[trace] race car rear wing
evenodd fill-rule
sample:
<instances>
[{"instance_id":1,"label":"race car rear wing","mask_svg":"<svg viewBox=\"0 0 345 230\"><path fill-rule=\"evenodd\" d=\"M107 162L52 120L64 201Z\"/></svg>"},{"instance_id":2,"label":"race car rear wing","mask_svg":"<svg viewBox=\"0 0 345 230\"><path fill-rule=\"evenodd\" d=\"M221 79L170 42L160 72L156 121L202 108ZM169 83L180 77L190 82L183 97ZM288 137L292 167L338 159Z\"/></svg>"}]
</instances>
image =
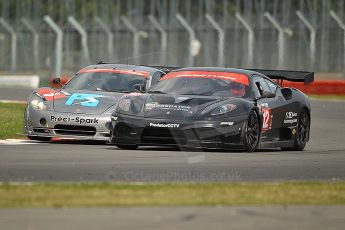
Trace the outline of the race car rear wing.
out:
<instances>
[{"instance_id":1,"label":"race car rear wing","mask_svg":"<svg viewBox=\"0 0 345 230\"><path fill-rule=\"evenodd\" d=\"M262 74L272 79L280 80L281 82L284 80L295 82L304 82L305 85L313 82L314 80L314 72L300 71L277 70L273 70L253 69L247 69L249 70L257 72Z\"/></svg>"}]
</instances>

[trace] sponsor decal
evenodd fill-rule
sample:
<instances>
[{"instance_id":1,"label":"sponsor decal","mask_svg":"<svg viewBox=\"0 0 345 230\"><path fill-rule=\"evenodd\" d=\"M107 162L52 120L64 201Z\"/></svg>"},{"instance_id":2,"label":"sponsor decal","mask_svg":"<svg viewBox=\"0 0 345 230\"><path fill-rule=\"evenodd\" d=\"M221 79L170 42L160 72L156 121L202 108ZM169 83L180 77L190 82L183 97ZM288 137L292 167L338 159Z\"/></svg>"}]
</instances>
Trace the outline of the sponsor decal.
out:
<instances>
[{"instance_id":1,"label":"sponsor decal","mask_svg":"<svg viewBox=\"0 0 345 230\"><path fill-rule=\"evenodd\" d=\"M291 119L295 117L297 117L298 114L295 112L286 112L285 120L286 119Z\"/></svg>"},{"instance_id":2,"label":"sponsor decal","mask_svg":"<svg viewBox=\"0 0 345 230\"><path fill-rule=\"evenodd\" d=\"M157 103L146 103L145 106L145 110L149 111L156 106Z\"/></svg>"},{"instance_id":3,"label":"sponsor decal","mask_svg":"<svg viewBox=\"0 0 345 230\"><path fill-rule=\"evenodd\" d=\"M290 124L297 123L298 120L296 119L287 119L289 120L284 120L284 124Z\"/></svg>"},{"instance_id":4,"label":"sponsor decal","mask_svg":"<svg viewBox=\"0 0 345 230\"><path fill-rule=\"evenodd\" d=\"M231 126L235 123L233 122L221 122L220 125L223 126Z\"/></svg>"},{"instance_id":5,"label":"sponsor decal","mask_svg":"<svg viewBox=\"0 0 345 230\"><path fill-rule=\"evenodd\" d=\"M297 131L296 131L295 127L294 129L292 129L291 133L292 131L292 135L295 135Z\"/></svg>"},{"instance_id":6,"label":"sponsor decal","mask_svg":"<svg viewBox=\"0 0 345 230\"><path fill-rule=\"evenodd\" d=\"M165 80L173 78L201 78L220 79L240 83L248 86L249 84L248 76L244 74L240 73L230 72L225 72L205 71L175 71L177 72L173 72L166 74L163 78L162 76L161 80Z\"/></svg>"},{"instance_id":7,"label":"sponsor decal","mask_svg":"<svg viewBox=\"0 0 345 230\"><path fill-rule=\"evenodd\" d=\"M151 109L155 108L163 110L183 111L187 112L191 110L191 108L192 107L183 105L167 104L150 103L146 103L145 107L147 110L151 110Z\"/></svg>"},{"instance_id":8,"label":"sponsor decal","mask_svg":"<svg viewBox=\"0 0 345 230\"><path fill-rule=\"evenodd\" d=\"M262 108L263 118L262 131L266 131L271 129L272 124L272 120L273 116L271 112L271 109L269 108Z\"/></svg>"},{"instance_id":9,"label":"sponsor decal","mask_svg":"<svg viewBox=\"0 0 345 230\"><path fill-rule=\"evenodd\" d=\"M179 128L180 124L172 123L166 123L168 124L160 123L150 123L149 126L151 127L166 128Z\"/></svg>"},{"instance_id":10,"label":"sponsor decal","mask_svg":"<svg viewBox=\"0 0 345 230\"><path fill-rule=\"evenodd\" d=\"M297 121L298 121L296 117L299 115L295 112L286 112L285 118L284 120L284 124L290 124L297 123Z\"/></svg>"},{"instance_id":11,"label":"sponsor decal","mask_svg":"<svg viewBox=\"0 0 345 230\"><path fill-rule=\"evenodd\" d=\"M101 68L93 69L86 68L81 70L80 69L79 73L91 73L96 72L113 73L129 75L134 75L141 76L146 78L150 76L150 73L145 71L132 70L126 69L103 69Z\"/></svg>"},{"instance_id":12,"label":"sponsor decal","mask_svg":"<svg viewBox=\"0 0 345 230\"><path fill-rule=\"evenodd\" d=\"M97 118L91 118L73 117L64 117L51 115L50 118L51 121L59 123L69 123L86 124L97 124L99 123L99 119Z\"/></svg>"},{"instance_id":13,"label":"sponsor decal","mask_svg":"<svg viewBox=\"0 0 345 230\"><path fill-rule=\"evenodd\" d=\"M71 95L65 103L65 105L72 106L70 105L77 104L82 106L91 107L95 107L99 104L99 100L98 100L95 98L103 97L103 95L95 94L87 94L79 93L75 93ZM76 102L74 101L82 101L80 102L74 103Z\"/></svg>"}]
</instances>

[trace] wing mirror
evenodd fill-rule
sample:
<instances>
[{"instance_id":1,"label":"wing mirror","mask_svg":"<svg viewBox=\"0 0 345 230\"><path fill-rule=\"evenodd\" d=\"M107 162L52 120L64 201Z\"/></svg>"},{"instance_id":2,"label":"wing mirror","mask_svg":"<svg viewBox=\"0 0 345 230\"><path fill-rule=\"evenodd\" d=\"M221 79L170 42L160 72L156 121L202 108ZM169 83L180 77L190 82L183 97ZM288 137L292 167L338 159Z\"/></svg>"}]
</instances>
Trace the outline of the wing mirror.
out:
<instances>
[{"instance_id":1,"label":"wing mirror","mask_svg":"<svg viewBox=\"0 0 345 230\"><path fill-rule=\"evenodd\" d=\"M271 92L263 91L261 94L261 98L274 98L275 96L275 94Z\"/></svg>"},{"instance_id":2,"label":"wing mirror","mask_svg":"<svg viewBox=\"0 0 345 230\"><path fill-rule=\"evenodd\" d=\"M53 81L54 84L61 84L61 79L59 78L54 78Z\"/></svg>"},{"instance_id":3,"label":"wing mirror","mask_svg":"<svg viewBox=\"0 0 345 230\"><path fill-rule=\"evenodd\" d=\"M290 100L292 97L292 90L289 88L282 88L281 91L282 94L286 100Z\"/></svg>"},{"instance_id":4,"label":"wing mirror","mask_svg":"<svg viewBox=\"0 0 345 230\"><path fill-rule=\"evenodd\" d=\"M140 92L143 93L145 92L145 86L141 84L137 84L133 86L135 87L134 88L135 90Z\"/></svg>"},{"instance_id":5,"label":"wing mirror","mask_svg":"<svg viewBox=\"0 0 345 230\"><path fill-rule=\"evenodd\" d=\"M62 84L61 79L62 78L55 78L52 80L53 84L60 85L61 87L65 84Z\"/></svg>"}]
</instances>

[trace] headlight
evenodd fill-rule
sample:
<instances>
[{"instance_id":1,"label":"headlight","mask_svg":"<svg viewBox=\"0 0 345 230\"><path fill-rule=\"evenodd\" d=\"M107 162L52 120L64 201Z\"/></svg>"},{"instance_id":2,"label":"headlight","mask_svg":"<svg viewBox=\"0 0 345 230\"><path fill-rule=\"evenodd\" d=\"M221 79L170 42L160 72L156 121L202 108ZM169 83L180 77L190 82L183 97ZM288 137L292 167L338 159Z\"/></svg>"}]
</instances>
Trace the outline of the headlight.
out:
<instances>
[{"instance_id":1,"label":"headlight","mask_svg":"<svg viewBox=\"0 0 345 230\"><path fill-rule=\"evenodd\" d=\"M121 110L128 112L130 108L130 99L126 98L128 99L125 98L120 100L118 105Z\"/></svg>"},{"instance_id":2,"label":"headlight","mask_svg":"<svg viewBox=\"0 0 345 230\"><path fill-rule=\"evenodd\" d=\"M237 106L234 104L226 104L222 105L216 108L211 114L212 115L219 115L227 113L234 110L234 108L235 110Z\"/></svg>"},{"instance_id":3,"label":"headlight","mask_svg":"<svg viewBox=\"0 0 345 230\"><path fill-rule=\"evenodd\" d=\"M39 110L50 110L48 106L45 103L42 98L41 98L37 96L36 96L31 100L30 104L34 109Z\"/></svg>"}]
</instances>

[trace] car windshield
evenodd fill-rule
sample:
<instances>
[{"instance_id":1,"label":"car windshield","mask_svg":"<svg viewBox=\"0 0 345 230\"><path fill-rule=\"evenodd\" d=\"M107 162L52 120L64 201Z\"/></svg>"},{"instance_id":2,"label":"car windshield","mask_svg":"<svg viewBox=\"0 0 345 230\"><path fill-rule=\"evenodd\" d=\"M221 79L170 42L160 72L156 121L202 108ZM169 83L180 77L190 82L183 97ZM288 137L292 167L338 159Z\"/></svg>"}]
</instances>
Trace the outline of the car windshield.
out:
<instances>
[{"instance_id":1,"label":"car windshield","mask_svg":"<svg viewBox=\"0 0 345 230\"><path fill-rule=\"evenodd\" d=\"M194 95L211 96L234 97L248 97L249 80L247 75L243 74L228 72L220 72L198 71L180 71L176 72L172 72L166 75L160 80L158 84L152 87L149 92L154 93L162 93L182 95Z\"/></svg>"},{"instance_id":2,"label":"car windshield","mask_svg":"<svg viewBox=\"0 0 345 230\"><path fill-rule=\"evenodd\" d=\"M136 91L136 85L145 85L149 73L147 72L127 70L122 70L106 69L102 70L98 69L92 69L90 70L82 70L71 79L63 88L65 90L80 90L99 91L122 92L131 92Z\"/></svg>"}]
</instances>

